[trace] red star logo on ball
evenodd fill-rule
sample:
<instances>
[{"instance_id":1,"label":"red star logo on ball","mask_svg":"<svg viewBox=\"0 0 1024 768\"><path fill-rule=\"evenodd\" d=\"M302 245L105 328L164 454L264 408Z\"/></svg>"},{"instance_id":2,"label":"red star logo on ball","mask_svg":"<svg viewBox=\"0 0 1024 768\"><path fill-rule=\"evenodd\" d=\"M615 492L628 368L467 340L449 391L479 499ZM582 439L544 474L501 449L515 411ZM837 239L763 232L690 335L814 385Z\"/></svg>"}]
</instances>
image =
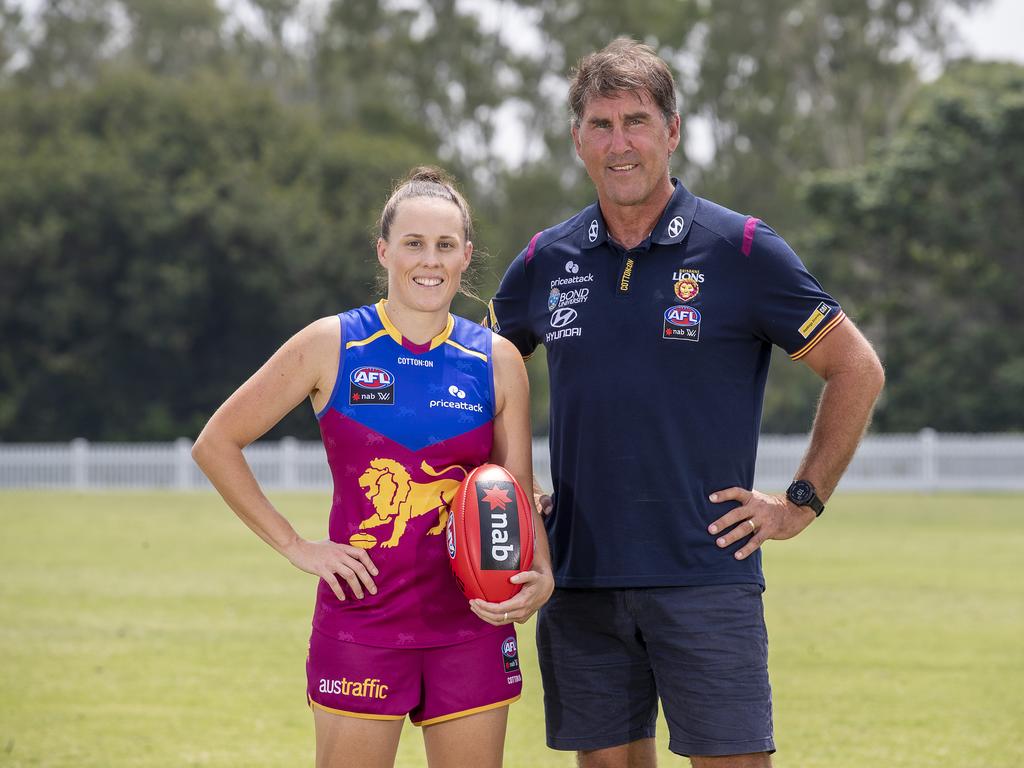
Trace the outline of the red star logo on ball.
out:
<instances>
[{"instance_id":1,"label":"red star logo on ball","mask_svg":"<svg viewBox=\"0 0 1024 768\"><path fill-rule=\"evenodd\" d=\"M494 486L485 490L483 501L487 503L492 509L498 509L505 510L506 506L512 501L504 488Z\"/></svg>"}]
</instances>

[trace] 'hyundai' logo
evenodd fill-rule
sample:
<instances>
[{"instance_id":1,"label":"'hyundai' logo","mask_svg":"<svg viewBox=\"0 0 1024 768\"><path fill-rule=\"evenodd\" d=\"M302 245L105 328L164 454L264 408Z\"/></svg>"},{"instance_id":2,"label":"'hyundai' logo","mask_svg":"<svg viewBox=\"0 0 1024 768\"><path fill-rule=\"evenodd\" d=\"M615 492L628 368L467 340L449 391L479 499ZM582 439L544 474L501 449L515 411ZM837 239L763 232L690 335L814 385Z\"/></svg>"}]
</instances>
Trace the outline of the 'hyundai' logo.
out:
<instances>
[{"instance_id":1,"label":"'hyundai' logo","mask_svg":"<svg viewBox=\"0 0 1024 768\"><path fill-rule=\"evenodd\" d=\"M588 233L590 242L595 242L598 237L599 228L597 220L592 220L589 229L589 233Z\"/></svg>"},{"instance_id":2,"label":"'hyundai' logo","mask_svg":"<svg viewBox=\"0 0 1024 768\"><path fill-rule=\"evenodd\" d=\"M684 225L684 219L679 216L675 216L669 223L667 227L667 233L670 237L675 238L682 232Z\"/></svg>"},{"instance_id":3,"label":"'hyundai' logo","mask_svg":"<svg viewBox=\"0 0 1024 768\"><path fill-rule=\"evenodd\" d=\"M577 312L571 308L561 308L554 312L551 317L550 322L551 326L555 328L560 328L570 324L577 318Z\"/></svg>"}]
</instances>

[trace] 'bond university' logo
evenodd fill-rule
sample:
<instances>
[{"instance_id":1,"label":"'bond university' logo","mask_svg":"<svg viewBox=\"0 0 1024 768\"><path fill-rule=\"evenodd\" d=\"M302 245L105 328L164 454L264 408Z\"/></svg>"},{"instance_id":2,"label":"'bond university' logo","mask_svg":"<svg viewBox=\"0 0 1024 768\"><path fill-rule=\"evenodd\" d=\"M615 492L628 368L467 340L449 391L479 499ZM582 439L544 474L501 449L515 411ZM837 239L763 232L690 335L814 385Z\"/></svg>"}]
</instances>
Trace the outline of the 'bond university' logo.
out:
<instances>
[{"instance_id":1,"label":"'bond university' logo","mask_svg":"<svg viewBox=\"0 0 1024 768\"><path fill-rule=\"evenodd\" d=\"M669 223L666 230L668 235L673 238L677 237L682 231L684 227L684 219L679 216L675 216Z\"/></svg>"},{"instance_id":2,"label":"'bond university' logo","mask_svg":"<svg viewBox=\"0 0 1024 768\"><path fill-rule=\"evenodd\" d=\"M592 220L589 229L588 234L590 242L594 242L598 239L599 227L597 220Z\"/></svg>"}]
</instances>

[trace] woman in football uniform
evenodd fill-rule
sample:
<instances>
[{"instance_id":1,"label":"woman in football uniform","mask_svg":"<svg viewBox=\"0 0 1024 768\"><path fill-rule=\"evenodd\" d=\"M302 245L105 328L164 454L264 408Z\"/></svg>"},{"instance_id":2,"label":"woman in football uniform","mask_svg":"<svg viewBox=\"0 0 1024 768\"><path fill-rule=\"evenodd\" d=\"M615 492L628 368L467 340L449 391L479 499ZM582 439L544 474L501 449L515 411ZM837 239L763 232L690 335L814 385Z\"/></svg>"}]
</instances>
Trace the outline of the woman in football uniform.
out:
<instances>
[{"instance_id":1,"label":"woman in football uniform","mask_svg":"<svg viewBox=\"0 0 1024 768\"><path fill-rule=\"evenodd\" d=\"M437 168L417 168L394 189L380 216L376 256L388 276L385 300L313 322L289 340L215 412L197 440L192 455L231 508L258 535L299 569L320 577L307 662L307 695L315 718L317 766L393 766L405 716L422 726L428 761L432 768L501 766L508 705L520 696L521 680L513 623L527 620L551 594L553 583L544 527L537 516L533 567L511 578L523 587L516 596L501 604L465 600L450 571L445 537L448 503L471 468L487 462L504 465L525 489L532 489L528 380L521 357L513 345L485 328L450 313L450 305L473 254L471 216L465 199ZM335 486L327 540L305 540L263 494L241 452L308 396L318 420Z\"/></svg>"}]
</instances>

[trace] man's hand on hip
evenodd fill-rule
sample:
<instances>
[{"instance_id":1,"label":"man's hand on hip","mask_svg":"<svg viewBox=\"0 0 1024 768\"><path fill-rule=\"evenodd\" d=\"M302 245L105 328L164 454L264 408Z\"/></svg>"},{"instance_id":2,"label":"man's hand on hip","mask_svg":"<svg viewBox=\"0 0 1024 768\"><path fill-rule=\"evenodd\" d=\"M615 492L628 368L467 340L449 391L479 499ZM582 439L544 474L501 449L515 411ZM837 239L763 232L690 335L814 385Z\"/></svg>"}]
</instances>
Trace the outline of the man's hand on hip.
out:
<instances>
[{"instance_id":1,"label":"man's hand on hip","mask_svg":"<svg viewBox=\"0 0 1024 768\"><path fill-rule=\"evenodd\" d=\"M744 559L758 549L762 543L770 539L782 540L794 537L807 527L815 518L815 512L808 507L797 507L782 494L774 495L735 487L711 493L710 500L716 504L735 500L741 504L713 522L707 529L710 534L718 536L715 543L721 548L725 548L744 538L748 539L744 545L733 554L736 559Z\"/></svg>"}]
</instances>

